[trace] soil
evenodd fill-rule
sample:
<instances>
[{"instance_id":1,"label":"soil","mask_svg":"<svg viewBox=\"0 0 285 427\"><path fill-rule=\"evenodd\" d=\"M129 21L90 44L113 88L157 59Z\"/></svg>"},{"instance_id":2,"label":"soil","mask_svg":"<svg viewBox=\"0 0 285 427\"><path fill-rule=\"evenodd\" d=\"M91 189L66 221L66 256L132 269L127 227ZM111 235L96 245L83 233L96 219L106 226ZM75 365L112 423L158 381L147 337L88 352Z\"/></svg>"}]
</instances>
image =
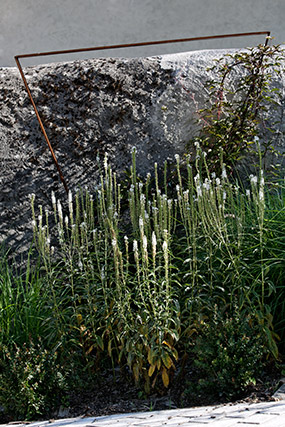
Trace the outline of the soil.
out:
<instances>
[{"instance_id":1,"label":"soil","mask_svg":"<svg viewBox=\"0 0 285 427\"><path fill-rule=\"evenodd\" d=\"M272 369L266 373L254 384L249 385L244 392L231 398L225 394L216 395L207 390L203 392L192 391L198 383L198 377L197 372L192 372L186 369L182 373L178 371L173 378L170 389L167 392L163 387L154 394L147 395L134 384L130 376L122 375L119 369L114 372L110 371L93 375L93 381L86 377L85 386L73 391L65 401L65 407L61 406L56 411L51 414L45 414L42 419L47 419L52 420L64 418L83 417L96 417L105 415L173 409L186 407L188 408L201 406L242 403L240 402L253 403L276 400L273 396L274 392L279 388L281 375L276 369ZM7 423L15 424L14 418L6 414L0 412L0 424ZM26 420L25 425L30 423Z\"/></svg>"},{"instance_id":2,"label":"soil","mask_svg":"<svg viewBox=\"0 0 285 427\"><path fill-rule=\"evenodd\" d=\"M174 378L171 388L166 393L161 390L161 392L147 396L133 384L132 380L127 380L119 374L116 379L110 374L101 379L97 385L89 386L85 390L75 391L70 395L69 402L69 408L62 408L55 414L55 418L67 417L90 416L98 416L122 413L140 412L158 410L225 404L231 402L232 404L242 402L253 403L276 400L272 397L279 386L281 374L274 370L264 375L255 385L250 384L244 392L232 399L225 395L216 395L209 393L190 392L189 388L191 373L183 374L183 382L180 377Z\"/></svg>"}]
</instances>

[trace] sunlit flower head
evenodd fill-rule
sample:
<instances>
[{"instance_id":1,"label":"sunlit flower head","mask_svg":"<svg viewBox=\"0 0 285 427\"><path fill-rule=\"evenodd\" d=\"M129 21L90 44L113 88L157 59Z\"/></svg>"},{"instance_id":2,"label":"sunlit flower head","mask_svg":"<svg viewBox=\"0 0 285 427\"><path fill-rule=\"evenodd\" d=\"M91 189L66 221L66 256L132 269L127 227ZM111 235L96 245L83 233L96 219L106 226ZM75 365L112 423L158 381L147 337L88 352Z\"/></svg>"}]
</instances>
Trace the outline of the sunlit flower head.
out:
<instances>
[{"instance_id":1,"label":"sunlit flower head","mask_svg":"<svg viewBox=\"0 0 285 427\"><path fill-rule=\"evenodd\" d=\"M255 185L256 183L257 185L258 178L257 180L257 176L251 175L250 174L250 179L251 183Z\"/></svg>"},{"instance_id":2,"label":"sunlit flower head","mask_svg":"<svg viewBox=\"0 0 285 427\"><path fill-rule=\"evenodd\" d=\"M203 182L203 188L204 188L208 191L210 188L210 182L208 180L205 180L204 184Z\"/></svg>"},{"instance_id":3,"label":"sunlit flower head","mask_svg":"<svg viewBox=\"0 0 285 427\"><path fill-rule=\"evenodd\" d=\"M195 140L194 145L197 149L200 148L200 145L198 141L196 141Z\"/></svg>"},{"instance_id":4,"label":"sunlit flower head","mask_svg":"<svg viewBox=\"0 0 285 427\"><path fill-rule=\"evenodd\" d=\"M64 219L63 218L63 215L62 208L60 200L58 200L57 205L58 215L60 220Z\"/></svg>"},{"instance_id":5,"label":"sunlit flower head","mask_svg":"<svg viewBox=\"0 0 285 427\"><path fill-rule=\"evenodd\" d=\"M144 251L146 252L147 250L147 238L144 234L143 239L143 243L142 241Z\"/></svg>"},{"instance_id":6,"label":"sunlit flower head","mask_svg":"<svg viewBox=\"0 0 285 427\"><path fill-rule=\"evenodd\" d=\"M202 196L202 189L200 185L198 185L196 186L197 196L200 197Z\"/></svg>"},{"instance_id":7,"label":"sunlit flower head","mask_svg":"<svg viewBox=\"0 0 285 427\"><path fill-rule=\"evenodd\" d=\"M156 235L154 231L152 233L152 246L155 247L156 247L157 243Z\"/></svg>"},{"instance_id":8,"label":"sunlit flower head","mask_svg":"<svg viewBox=\"0 0 285 427\"><path fill-rule=\"evenodd\" d=\"M52 205L55 206L56 204L56 200L55 193L52 191L51 195Z\"/></svg>"},{"instance_id":9,"label":"sunlit flower head","mask_svg":"<svg viewBox=\"0 0 285 427\"><path fill-rule=\"evenodd\" d=\"M138 244L137 240L134 240L133 243L133 250L136 255L138 251Z\"/></svg>"}]
</instances>

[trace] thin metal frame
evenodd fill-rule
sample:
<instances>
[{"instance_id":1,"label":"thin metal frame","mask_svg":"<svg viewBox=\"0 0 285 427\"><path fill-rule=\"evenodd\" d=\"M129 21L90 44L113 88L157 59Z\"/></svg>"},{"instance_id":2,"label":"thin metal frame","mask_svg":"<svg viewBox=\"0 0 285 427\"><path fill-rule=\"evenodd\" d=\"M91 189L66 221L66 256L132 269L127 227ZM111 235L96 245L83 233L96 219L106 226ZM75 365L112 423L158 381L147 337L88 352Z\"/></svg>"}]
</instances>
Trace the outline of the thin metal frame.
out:
<instances>
[{"instance_id":1,"label":"thin metal frame","mask_svg":"<svg viewBox=\"0 0 285 427\"><path fill-rule=\"evenodd\" d=\"M260 35L266 35L265 45L267 46L270 35L270 31L262 31L260 32L253 32L229 34L209 36L194 37L169 40L152 41L127 44L100 46L85 48L72 49L37 53L25 54L17 55L14 57L22 79L35 112L36 116L45 139L47 143L61 180L67 193L69 190L57 160L53 149L34 100L29 87L21 64L20 59L33 57L57 55L64 54L86 52L104 50L118 49L136 47L167 44L174 43L182 43L194 41L207 40L221 38L240 37Z\"/></svg>"}]
</instances>

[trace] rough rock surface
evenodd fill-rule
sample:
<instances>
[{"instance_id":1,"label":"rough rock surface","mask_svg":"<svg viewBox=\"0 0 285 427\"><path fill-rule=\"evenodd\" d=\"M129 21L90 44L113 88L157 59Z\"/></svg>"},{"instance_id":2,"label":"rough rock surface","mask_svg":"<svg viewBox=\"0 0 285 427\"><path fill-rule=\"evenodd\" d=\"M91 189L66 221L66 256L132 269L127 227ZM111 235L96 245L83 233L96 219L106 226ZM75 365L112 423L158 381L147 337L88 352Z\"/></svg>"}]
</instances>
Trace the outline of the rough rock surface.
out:
<instances>
[{"instance_id":1,"label":"rough rock surface","mask_svg":"<svg viewBox=\"0 0 285 427\"><path fill-rule=\"evenodd\" d=\"M136 146L138 170L142 175L153 169L153 162L161 163L167 158L173 158L174 153L184 153L185 145L197 130L196 111L204 105L207 94L204 84L212 76L206 68L212 65L213 59L225 54L225 50L215 51L201 51L157 57L129 59L115 58L86 60L25 68L25 74L68 186L72 190L79 186L88 186L92 188L98 174L98 157L102 157L107 152L111 162L118 171L122 171L129 166L131 147ZM1 163L0 178L0 241L5 241L8 245L23 250L31 240L31 215L29 194L36 193L37 203L50 207L50 196L52 189L59 198L66 196L25 89L17 68L0 68L0 159ZM272 82L284 92L285 78L283 73ZM284 104L274 114L278 114L282 132L284 108ZM284 142L280 137L276 143L279 148L284 150Z\"/></svg>"}]
</instances>

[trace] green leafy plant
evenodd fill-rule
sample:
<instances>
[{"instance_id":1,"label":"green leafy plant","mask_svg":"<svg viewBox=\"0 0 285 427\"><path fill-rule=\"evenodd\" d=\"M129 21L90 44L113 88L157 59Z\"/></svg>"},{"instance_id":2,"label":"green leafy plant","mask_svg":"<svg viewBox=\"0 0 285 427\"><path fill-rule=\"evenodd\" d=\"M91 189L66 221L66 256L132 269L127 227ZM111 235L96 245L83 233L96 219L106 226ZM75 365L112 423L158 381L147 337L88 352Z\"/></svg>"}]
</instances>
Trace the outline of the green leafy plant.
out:
<instances>
[{"instance_id":1,"label":"green leafy plant","mask_svg":"<svg viewBox=\"0 0 285 427\"><path fill-rule=\"evenodd\" d=\"M45 281L40 272L40 265L34 260L32 251L29 252L25 265L20 268L16 263L8 260L8 253L1 247L0 265L0 344L9 344L11 340L20 345L29 340L30 338L35 339L40 335L45 335L46 329L43 320L47 314L48 308L46 305L47 290L45 287ZM31 259L33 259L34 264L32 265Z\"/></svg>"},{"instance_id":2,"label":"green leafy plant","mask_svg":"<svg viewBox=\"0 0 285 427\"><path fill-rule=\"evenodd\" d=\"M11 414L17 419L31 419L48 414L62 403L67 388L66 373L60 365L58 360L57 353L53 351L49 351L43 347L41 343L35 345L31 340L29 343L19 347L15 344L5 345L0 347L0 404L3 406L6 413Z\"/></svg>"},{"instance_id":3,"label":"green leafy plant","mask_svg":"<svg viewBox=\"0 0 285 427\"><path fill-rule=\"evenodd\" d=\"M208 106L204 107L198 111L201 128L199 134L193 141L198 141L203 151L207 153L211 170L220 170L220 149L223 148L224 164L232 170L238 160L242 159L245 153L256 154L255 142L261 137L263 144L263 156L265 156L268 150L272 148L272 138L276 137L279 130L277 122L268 124L268 113L273 108L280 105L281 95L274 83L275 74L281 73L281 63L284 59L284 50L279 46L258 45L259 46L224 55L209 69L215 74L216 78L207 82L206 87L208 95Z\"/></svg>"},{"instance_id":4,"label":"green leafy plant","mask_svg":"<svg viewBox=\"0 0 285 427\"><path fill-rule=\"evenodd\" d=\"M207 158L199 147L194 174L189 157L185 162L186 176L182 176L179 156L175 156L177 183L172 194L166 184L167 194L162 192L159 185L157 166L154 171L154 186L150 187L150 177L145 182L137 180L134 151L129 185L125 191L128 202L121 211L121 187L106 160L100 186L94 195L79 192L74 197L70 194L64 212L60 201L52 200L56 227L52 235L48 215L43 218L41 206L37 215L33 206L35 240L45 268L50 310L47 335L49 342L61 342L63 348L82 358L87 368L93 370L103 354L104 364L108 359L112 367L128 365L136 382L149 391L162 381L163 387L168 388L181 353L189 350L189 337L195 336L195 324L205 306L222 302L232 310L237 303L240 311L259 315L267 345L274 357L278 357L276 339L269 318L273 308L273 298L267 299L276 292L271 274L283 268L280 256L271 266L265 254L276 238L268 218L267 197L263 172L250 177L251 187L246 192L238 185L230 182L221 156L221 176L210 172ZM52 241L57 242L57 255L51 245ZM284 208L281 201L278 212ZM125 216L131 220L126 223Z\"/></svg>"},{"instance_id":5,"label":"green leafy plant","mask_svg":"<svg viewBox=\"0 0 285 427\"><path fill-rule=\"evenodd\" d=\"M283 327L284 323L284 181L268 182L262 168L249 177L250 187L245 189L237 182L230 180L221 155L220 159L221 173L211 172L207 156L197 144L197 155L194 169L190 157L182 160L176 155L176 179L168 185L166 164L162 181L158 176L158 165L154 167L153 178L137 179L134 149L129 181L124 189L105 159L100 184L93 193L80 191L61 202L52 194L51 213L36 204L32 195L32 208L35 246L40 258L36 264L28 263L27 270L13 274L6 257L2 257L0 305L1 392L0 401L7 411L19 417L32 418L46 409L51 412L56 404L51 395L63 397L69 388L82 385L80 378L96 378L96 373L112 368L115 377L117 368L131 377L146 394L154 392L165 393L172 383L177 367L185 357L194 356L193 368L201 375L198 388L219 386L222 394L227 388L235 397L265 368L268 359L280 361L280 353L284 347ZM79 377L69 376L70 366L80 373Z\"/></svg>"},{"instance_id":6,"label":"green leafy plant","mask_svg":"<svg viewBox=\"0 0 285 427\"><path fill-rule=\"evenodd\" d=\"M264 359L268 351L264 344L263 331L256 318L248 313L239 312L235 310L232 314L226 312L225 308L221 309L216 306L213 315L206 316L200 326L199 332L193 348L193 358L195 366L197 367L200 375L200 379L197 386L200 391L207 391L216 395L223 396L229 399L238 397L245 390L248 385L256 383L256 379L261 375L263 369Z\"/></svg>"}]
</instances>

